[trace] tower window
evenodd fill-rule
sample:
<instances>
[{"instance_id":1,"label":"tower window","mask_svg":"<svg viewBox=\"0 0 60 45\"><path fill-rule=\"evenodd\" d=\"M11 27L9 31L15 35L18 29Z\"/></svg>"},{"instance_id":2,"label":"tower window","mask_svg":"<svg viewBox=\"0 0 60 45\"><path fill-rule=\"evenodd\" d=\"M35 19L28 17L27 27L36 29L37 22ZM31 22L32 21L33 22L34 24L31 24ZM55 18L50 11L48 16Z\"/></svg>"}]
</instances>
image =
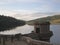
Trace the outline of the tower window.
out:
<instances>
[{"instance_id":1,"label":"tower window","mask_svg":"<svg viewBox=\"0 0 60 45\"><path fill-rule=\"evenodd\" d=\"M36 33L40 33L40 28L36 28Z\"/></svg>"}]
</instances>

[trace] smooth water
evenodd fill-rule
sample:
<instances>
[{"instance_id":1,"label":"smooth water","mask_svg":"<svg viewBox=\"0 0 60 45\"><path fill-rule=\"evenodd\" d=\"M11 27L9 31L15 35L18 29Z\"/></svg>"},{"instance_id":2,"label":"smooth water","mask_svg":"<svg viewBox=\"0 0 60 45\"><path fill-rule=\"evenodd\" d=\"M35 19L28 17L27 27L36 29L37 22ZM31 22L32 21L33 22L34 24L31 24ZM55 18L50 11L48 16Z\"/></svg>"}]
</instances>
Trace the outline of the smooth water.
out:
<instances>
[{"instance_id":1,"label":"smooth water","mask_svg":"<svg viewBox=\"0 0 60 45\"><path fill-rule=\"evenodd\" d=\"M51 38L51 43L53 43L60 44L60 25L51 25L50 28L51 31L53 31L53 36Z\"/></svg>"},{"instance_id":2,"label":"smooth water","mask_svg":"<svg viewBox=\"0 0 60 45\"><path fill-rule=\"evenodd\" d=\"M18 27L9 31L0 32L0 34L10 35L15 34L22 33L23 34L27 34L31 32L33 30L34 30L33 26L25 25L24 26Z\"/></svg>"},{"instance_id":3,"label":"smooth water","mask_svg":"<svg viewBox=\"0 0 60 45\"><path fill-rule=\"evenodd\" d=\"M27 34L34 30L34 27L33 26L25 25L26 26L18 27L16 28L11 30L11 31L0 32L0 34L11 34L9 35L13 34L22 33L23 34ZM59 44L60 42L60 25L51 25L50 28L51 31L53 31L53 36L51 38L51 43L55 43Z\"/></svg>"}]
</instances>

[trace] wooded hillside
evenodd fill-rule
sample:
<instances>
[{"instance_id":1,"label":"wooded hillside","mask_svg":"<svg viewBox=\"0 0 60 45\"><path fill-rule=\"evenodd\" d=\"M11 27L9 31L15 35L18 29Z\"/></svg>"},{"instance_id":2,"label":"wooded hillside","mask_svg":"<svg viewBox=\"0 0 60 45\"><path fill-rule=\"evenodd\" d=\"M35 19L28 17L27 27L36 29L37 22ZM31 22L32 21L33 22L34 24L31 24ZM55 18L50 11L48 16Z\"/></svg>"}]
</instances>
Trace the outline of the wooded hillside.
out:
<instances>
[{"instance_id":1,"label":"wooded hillside","mask_svg":"<svg viewBox=\"0 0 60 45\"><path fill-rule=\"evenodd\" d=\"M0 14L0 31L3 31L15 28L15 27L25 25L25 21L23 20L19 20L12 17L6 16L1 15L3 16L1 16Z\"/></svg>"}]
</instances>

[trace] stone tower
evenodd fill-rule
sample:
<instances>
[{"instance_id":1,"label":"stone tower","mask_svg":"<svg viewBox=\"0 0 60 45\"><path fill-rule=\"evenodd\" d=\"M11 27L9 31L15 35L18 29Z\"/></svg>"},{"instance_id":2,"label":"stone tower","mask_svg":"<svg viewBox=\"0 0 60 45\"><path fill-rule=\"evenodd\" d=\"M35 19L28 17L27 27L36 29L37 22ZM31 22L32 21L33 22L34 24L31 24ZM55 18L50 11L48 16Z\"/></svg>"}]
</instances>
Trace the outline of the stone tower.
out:
<instances>
[{"instance_id":1,"label":"stone tower","mask_svg":"<svg viewBox=\"0 0 60 45\"><path fill-rule=\"evenodd\" d=\"M51 30L50 32L50 23L49 22L45 22L43 23L35 23L34 26L34 32L38 34L40 40L45 41L46 41L50 42L50 38L53 34Z\"/></svg>"}]
</instances>

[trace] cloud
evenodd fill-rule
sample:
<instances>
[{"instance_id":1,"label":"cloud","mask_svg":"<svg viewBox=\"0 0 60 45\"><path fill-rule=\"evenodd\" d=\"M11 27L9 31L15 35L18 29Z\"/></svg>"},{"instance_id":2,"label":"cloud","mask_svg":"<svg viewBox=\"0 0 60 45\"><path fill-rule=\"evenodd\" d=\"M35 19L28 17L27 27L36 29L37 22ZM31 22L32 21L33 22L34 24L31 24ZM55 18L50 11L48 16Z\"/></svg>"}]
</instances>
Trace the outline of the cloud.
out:
<instances>
[{"instance_id":1,"label":"cloud","mask_svg":"<svg viewBox=\"0 0 60 45\"><path fill-rule=\"evenodd\" d=\"M39 17L47 16L50 15L49 12L56 12L53 9L55 9L54 5L53 4L54 4L53 2L57 1L57 0L54 0L53 1L51 0L51 1L48 1L48 0L0 0L0 4L4 4L5 5L5 4L9 4L10 3L11 4L11 3L19 3L20 4L20 3L27 3L27 4L30 3L29 5L31 4L31 7L30 8L28 7L28 4L27 7L26 7L26 4L25 7L22 9L15 10L17 7L16 8L13 6L13 8L15 8L15 9L11 9L11 10L9 10L11 7L8 7L8 5L7 5L7 7L5 7L4 6L3 7L2 6L0 7L0 12L1 14L4 14L8 16L11 16L19 19L24 19L24 20L31 20L31 19L39 18ZM5 8L9 8L9 9L5 9ZM34 8L33 6L35 6ZM3 9L1 9L2 7ZM58 1L59 2L59 0ZM36 2L34 3L34 2ZM36 4L36 3L38 3ZM25 9L25 8L27 8ZM31 9L31 8L33 8ZM44 12L42 13L42 12ZM46 12L48 12L46 13ZM33 2L33 3L32 3ZM32 4L31 4L32 3ZM33 4L34 4L34 5ZM12 5L11 5L12 6ZM20 6L20 5L19 6ZM32 5L33 5L33 6ZM35 5L36 5L36 6ZM29 9L28 8L29 8ZM56 11L57 12L57 11ZM48 14L47 14L48 13Z\"/></svg>"},{"instance_id":2,"label":"cloud","mask_svg":"<svg viewBox=\"0 0 60 45\"><path fill-rule=\"evenodd\" d=\"M36 2L37 1L37 2L41 0L1 0L0 1L1 2Z\"/></svg>"},{"instance_id":3,"label":"cloud","mask_svg":"<svg viewBox=\"0 0 60 45\"><path fill-rule=\"evenodd\" d=\"M2 15L14 17L18 19L26 20L30 20L35 18L30 14L32 14L36 12L32 10L31 10L0 10L0 14Z\"/></svg>"},{"instance_id":4,"label":"cloud","mask_svg":"<svg viewBox=\"0 0 60 45\"><path fill-rule=\"evenodd\" d=\"M14 17L18 19L22 19L22 20L25 20L28 21L28 20L33 20L33 19L41 18L42 17L50 16L50 15L54 14L54 13L44 13L44 12L33 11L33 10L14 10L14 11L13 10L0 10L0 13L6 16L11 16L11 17ZM56 14L56 13L55 13ZM57 14L58 14L58 13Z\"/></svg>"},{"instance_id":5,"label":"cloud","mask_svg":"<svg viewBox=\"0 0 60 45\"><path fill-rule=\"evenodd\" d=\"M25 3L34 2L39 2L39 0L0 0L0 4L4 4L11 3L23 3L21 2Z\"/></svg>"},{"instance_id":6,"label":"cloud","mask_svg":"<svg viewBox=\"0 0 60 45\"><path fill-rule=\"evenodd\" d=\"M53 10L52 5L44 4L43 5L39 5L41 6L36 8L35 9L41 12L51 12Z\"/></svg>"},{"instance_id":7,"label":"cloud","mask_svg":"<svg viewBox=\"0 0 60 45\"><path fill-rule=\"evenodd\" d=\"M22 19L27 21L35 19L45 17L50 15L46 13L34 12L36 13L27 14L23 14L25 15L17 14L13 16L18 19Z\"/></svg>"},{"instance_id":8,"label":"cloud","mask_svg":"<svg viewBox=\"0 0 60 45\"><path fill-rule=\"evenodd\" d=\"M4 9L0 9L0 13L1 15L12 16L14 13L15 15L15 11L6 10Z\"/></svg>"},{"instance_id":9,"label":"cloud","mask_svg":"<svg viewBox=\"0 0 60 45\"><path fill-rule=\"evenodd\" d=\"M49 3L49 0L0 0L0 4L8 4L11 3L9 4L14 3ZM60 2L60 0L51 0L51 2Z\"/></svg>"},{"instance_id":10,"label":"cloud","mask_svg":"<svg viewBox=\"0 0 60 45\"><path fill-rule=\"evenodd\" d=\"M22 19L27 21L35 19L44 17L51 16L58 14L60 14L60 13L56 12L47 13L35 12L36 13L26 14L28 13L21 15L22 14L17 14L13 16L18 19Z\"/></svg>"},{"instance_id":11,"label":"cloud","mask_svg":"<svg viewBox=\"0 0 60 45\"><path fill-rule=\"evenodd\" d=\"M3 6L1 6L2 9L3 7L5 8L6 7L6 8L12 8L12 10L21 7L23 9L24 6L24 11L26 9L29 10L29 7L28 6L30 5L30 8L31 10L40 11L40 12L51 12L55 10L55 6L54 3L55 1L57 2L57 1L60 2L59 0L51 0L49 1L49 0L0 0L0 3L1 5L4 4ZM10 7L8 7L9 6L9 3L11 4ZM32 3L32 2L36 2L36 3ZM27 3L27 4L24 4L24 3ZM14 4L12 5L13 2ZM6 6L5 4L7 4ZM19 4L21 4L20 6ZM26 5L29 4L29 5ZM13 7L13 6L15 6ZM36 6L34 7L34 6ZM19 10L21 10L19 9ZM16 3L16 4L15 3ZM18 3L18 4L17 3ZM17 4L17 5L16 4ZM23 5L24 4L24 5ZM30 4L31 4L31 5ZM18 5L18 6L17 6ZM11 6L12 6L12 7ZM17 6L17 7L16 6ZM57 11L58 11L58 10Z\"/></svg>"},{"instance_id":12,"label":"cloud","mask_svg":"<svg viewBox=\"0 0 60 45\"><path fill-rule=\"evenodd\" d=\"M22 10L24 9L16 10L12 10L4 9L0 9L0 14L8 16L18 15L22 14L21 15L34 13L34 12L38 12L37 11L31 10Z\"/></svg>"},{"instance_id":13,"label":"cloud","mask_svg":"<svg viewBox=\"0 0 60 45\"><path fill-rule=\"evenodd\" d=\"M55 2L60 3L60 0L52 0Z\"/></svg>"},{"instance_id":14,"label":"cloud","mask_svg":"<svg viewBox=\"0 0 60 45\"><path fill-rule=\"evenodd\" d=\"M48 3L48 0L0 0L0 4L4 4L11 3L30 3L34 2L39 3ZM54 1L60 2L60 0L51 0Z\"/></svg>"}]
</instances>

